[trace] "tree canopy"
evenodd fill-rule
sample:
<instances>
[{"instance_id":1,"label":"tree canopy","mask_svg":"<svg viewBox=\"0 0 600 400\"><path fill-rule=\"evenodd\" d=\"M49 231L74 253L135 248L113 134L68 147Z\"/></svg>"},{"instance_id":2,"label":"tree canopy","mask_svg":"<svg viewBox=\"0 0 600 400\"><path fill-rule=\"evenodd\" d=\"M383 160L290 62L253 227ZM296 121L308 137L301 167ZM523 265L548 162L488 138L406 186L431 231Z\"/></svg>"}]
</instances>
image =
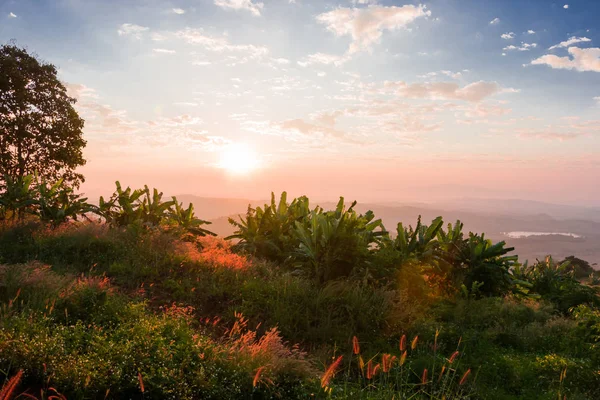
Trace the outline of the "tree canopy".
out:
<instances>
[{"instance_id":1,"label":"tree canopy","mask_svg":"<svg viewBox=\"0 0 600 400\"><path fill-rule=\"evenodd\" d=\"M0 47L0 188L5 184L5 176L21 179L27 175L35 173L50 181L62 179L65 184L76 187L85 180L82 174L75 172L76 168L85 164L82 151L86 144L82 136L84 122L73 106L77 99L68 96L66 87L57 79L57 70L55 66L44 62L13 44L7 44Z\"/></svg>"}]
</instances>

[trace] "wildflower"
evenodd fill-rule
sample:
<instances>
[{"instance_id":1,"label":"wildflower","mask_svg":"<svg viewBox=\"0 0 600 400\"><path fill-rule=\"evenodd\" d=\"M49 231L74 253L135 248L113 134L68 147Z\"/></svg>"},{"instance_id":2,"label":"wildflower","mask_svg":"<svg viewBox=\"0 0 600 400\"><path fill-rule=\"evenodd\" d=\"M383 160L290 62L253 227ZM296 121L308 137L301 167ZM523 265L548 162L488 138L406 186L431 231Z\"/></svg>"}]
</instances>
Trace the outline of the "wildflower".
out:
<instances>
[{"instance_id":1,"label":"wildflower","mask_svg":"<svg viewBox=\"0 0 600 400\"><path fill-rule=\"evenodd\" d=\"M382 366L383 372L387 373L391 370L393 363L393 361L397 358L394 356L392 357L391 355L387 353L382 355Z\"/></svg>"},{"instance_id":2,"label":"wildflower","mask_svg":"<svg viewBox=\"0 0 600 400\"><path fill-rule=\"evenodd\" d=\"M372 379L373 375L373 371L372 360L369 360L367 364L367 379Z\"/></svg>"},{"instance_id":3,"label":"wildflower","mask_svg":"<svg viewBox=\"0 0 600 400\"><path fill-rule=\"evenodd\" d=\"M22 378L23 372L24 371L20 370L10 379L2 389L0 392L0 399L9 399Z\"/></svg>"},{"instance_id":4,"label":"wildflower","mask_svg":"<svg viewBox=\"0 0 600 400\"><path fill-rule=\"evenodd\" d=\"M446 369L446 366L443 366L440 374L439 377L438 381L440 381Z\"/></svg>"},{"instance_id":5,"label":"wildflower","mask_svg":"<svg viewBox=\"0 0 600 400\"><path fill-rule=\"evenodd\" d=\"M461 379L459 383L459 385L463 385L466 381L471 372L471 369L468 369L464 374Z\"/></svg>"},{"instance_id":6,"label":"wildflower","mask_svg":"<svg viewBox=\"0 0 600 400\"><path fill-rule=\"evenodd\" d=\"M428 371L426 367L423 371L422 376L422 384L425 385L427 383Z\"/></svg>"},{"instance_id":7,"label":"wildflower","mask_svg":"<svg viewBox=\"0 0 600 400\"><path fill-rule=\"evenodd\" d=\"M400 362L400 366L401 366L405 363L407 355L407 351L403 351L405 352L401 355Z\"/></svg>"},{"instance_id":8,"label":"wildflower","mask_svg":"<svg viewBox=\"0 0 600 400\"><path fill-rule=\"evenodd\" d=\"M356 336L353 336L352 343L353 341L353 351L355 355L358 355L360 352L360 347L358 339Z\"/></svg>"},{"instance_id":9,"label":"wildflower","mask_svg":"<svg viewBox=\"0 0 600 400\"><path fill-rule=\"evenodd\" d=\"M459 354L459 351L455 351L451 356L448 361L450 362L448 363L453 363L456 358Z\"/></svg>"},{"instance_id":10,"label":"wildflower","mask_svg":"<svg viewBox=\"0 0 600 400\"><path fill-rule=\"evenodd\" d=\"M401 352L405 351L406 345L406 335L404 335L401 337L400 344L400 350Z\"/></svg>"},{"instance_id":11,"label":"wildflower","mask_svg":"<svg viewBox=\"0 0 600 400\"><path fill-rule=\"evenodd\" d=\"M145 389L141 373L139 371L138 374L138 378L140 386L141 392L144 393L145 391Z\"/></svg>"},{"instance_id":12,"label":"wildflower","mask_svg":"<svg viewBox=\"0 0 600 400\"><path fill-rule=\"evenodd\" d=\"M343 357L341 354L327 369L321 379L321 386L324 388L328 386L331 380L337 371L337 369L341 363Z\"/></svg>"},{"instance_id":13,"label":"wildflower","mask_svg":"<svg viewBox=\"0 0 600 400\"><path fill-rule=\"evenodd\" d=\"M418 340L418 334L417 337L416 335L412 341L411 345L411 349L414 350L416 348Z\"/></svg>"},{"instance_id":14,"label":"wildflower","mask_svg":"<svg viewBox=\"0 0 600 400\"><path fill-rule=\"evenodd\" d=\"M260 380L260 377L262 372L265 368L265 366L262 366L258 368L255 374L253 381L253 387L256 387Z\"/></svg>"}]
</instances>

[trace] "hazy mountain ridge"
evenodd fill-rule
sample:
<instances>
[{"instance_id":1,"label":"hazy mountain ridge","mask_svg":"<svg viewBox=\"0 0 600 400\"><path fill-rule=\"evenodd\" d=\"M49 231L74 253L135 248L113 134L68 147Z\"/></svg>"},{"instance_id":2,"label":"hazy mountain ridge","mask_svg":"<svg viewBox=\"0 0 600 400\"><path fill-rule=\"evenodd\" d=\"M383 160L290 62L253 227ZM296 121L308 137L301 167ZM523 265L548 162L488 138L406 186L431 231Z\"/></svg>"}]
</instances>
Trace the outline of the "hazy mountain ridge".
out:
<instances>
[{"instance_id":1,"label":"hazy mountain ridge","mask_svg":"<svg viewBox=\"0 0 600 400\"><path fill-rule=\"evenodd\" d=\"M420 214L425 224L438 216L443 216L445 224L454 223L458 218L463 222L466 230L480 233L484 232L489 238L497 241L504 240L513 247L522 260L528 259L532 261L550 254L557 258L575 255L592 263L600 263L600 222L593 217L600 211L593 208L560 205L522 200L495 200L491 199L471 208L452 201L445 205L423 204L404 205L391 203L358 203L356 209L361 212L371 210L381 219L388 230L395 231L397 223L414 225ZM209 220L213 223L210 228L220 236L227 236L234 232L227 218L245 214L248 205L255 207L269 201L265 200L210 198L191 195L178 195L178 200L193 203L199 216ZM537 236L525 238L510 238L502 233L515 231L573 233L583 238L573 238L559 235ZM327 209L334 208L337 202L314 202L313 206L319 205ZM537 212L527 213L535 204ZM498 207L499 202L506 202L506 206ZM456 204L457 208L452 208L452 204ZM467 198L466 205L471 204ZM480 202L476 198L474 203Z\"/></svg>"}]
</instances>

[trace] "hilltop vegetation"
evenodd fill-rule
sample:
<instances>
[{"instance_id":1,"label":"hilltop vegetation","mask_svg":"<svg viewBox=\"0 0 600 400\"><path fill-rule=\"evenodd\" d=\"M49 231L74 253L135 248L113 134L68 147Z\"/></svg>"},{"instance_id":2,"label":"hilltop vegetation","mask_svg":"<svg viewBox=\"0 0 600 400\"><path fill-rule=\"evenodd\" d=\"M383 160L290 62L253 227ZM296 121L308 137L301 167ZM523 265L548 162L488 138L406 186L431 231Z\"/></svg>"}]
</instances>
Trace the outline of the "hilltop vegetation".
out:
<instances>
[{"instance_id":1,"label":"hilltop vegetation","mask_svg":"<svg viewBox=\"0 0 600 400\"><path fill-rule=\"evenodd\" d=\"M0 328L0 368L7 377L19 377L19 392L44 398L57 391L68 398L284 398L426 398L553 398L559 393L570 398L596 398L600 382L598 342L600 338L600 318L597 289L578 280L567 263L557 263L550 259L522 266L502 243L493 244L477 233L465 234L459 221L444 228L440 217L427 226L418 221L414 228L399 224L392 236L372 213L359 214L341 200L334 211L309 206L308 198L274 200L233 222L238 232L229 240L211 238L206 223L172 199L164 202L159 191L122 189L119 184L115 193L95 207L83 202L84 220L44 218L43 203L64 211L68 195L51 201L40 199L48 192L31 186L30 200L4 208L4 222L0 231L0 301L2 305Z\"/></svg>"}]
</instances>

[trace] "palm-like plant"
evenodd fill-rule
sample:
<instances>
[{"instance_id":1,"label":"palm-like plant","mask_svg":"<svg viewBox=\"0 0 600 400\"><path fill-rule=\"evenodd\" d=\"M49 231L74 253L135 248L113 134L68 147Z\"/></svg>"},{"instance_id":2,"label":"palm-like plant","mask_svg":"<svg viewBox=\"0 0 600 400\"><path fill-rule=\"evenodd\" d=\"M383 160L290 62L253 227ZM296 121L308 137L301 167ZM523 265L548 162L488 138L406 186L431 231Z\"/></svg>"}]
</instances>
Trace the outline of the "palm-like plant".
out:
<instances>
[{"instance_id":1,"label":"palm-like plant","mask_svg":"<svg viewBox=\"0 0 600 400\"><path fill-rule=\"evenodd\" d=\"M116 183L116 190L107 201L101 196L99 200L99 205L96 211L106 222L115 226L128 226L134 224L144 224L148 226L157 226L168 217L170 208L176 203L173 201L162 202L162 198L163 194L154 188L152 194L150 190L146 185L143 189L132 190L129 186L124 190L118 180Z\"/></svg>"},{"instance_id":2,"label":"palm-like plant","mask_svg":"<svg viewBox=\"0 0 600 400\"><path fill-rule=\"evenodd\" d=\"M529 283L530 289L530 293L537 295L553 303L559 311L566 313L573 307L582 304L589 303L596 304L600 303L598 296L597 290L589 286L582 284L576 279L573 269L570 268L570 261L565 261L561 263L555 262L551 256L547 256L543 261L538 260L534 263L530 265L526 262L521 266L513 270L513 274L516 278Z\"/></svg>"},{"instance_id":3,"label":"palm-like plant","mask_svg":"<svg viewBox=\"0 0 600 400\"><path fill-rule=\"evenodd\" d=\"M199 236L204 236L209 235L216 236L216 234L201 227L212 223L195 217L193 204L190 203L187 209L183 207L183 204L178 202L176 197L173 197L174 208L171 208L169 212L169 219L175 223L175 224L193 234Z\"/></svg>"},{"instance_id":4,"label":"palm-like plant","mask_svg":"<svg viewBox=\"0 0 600 400\"><path fill-rule=\"evenodd\" d=\"M307 215L310 213L308 197L303 196L292 200L291 204L287 204L287 193L283 192L278 202L276 202L274 193L271 194L271 202L263 207L253 208L249 206L245 217L240 216L239 221L229 217L229 221L236 229L235 233L225 239L239 240L234 248L272 261L281 262L285 261L297 246L297 240L293 234L293 230L296 222L305 223Z\"/></svg>"},{"instance_id":5,"label":"palm-like plant","mask_svg":"<svg viewBox=\"0 0 600 400\"><path fill-rule=\"evenodd\" d=\"M457 288L464 284L467 287L472 287L476 281L482 284L479 288L481 294L489 296L506 294L514 287L514 281L510 271L518 262L518 256L507 256L507 254L515 249L511 247L505 247L506 243L502 241L495 244L490 240L485 238L484 234L480 235L469 232L469 238L461 240L453 234L447 237L448 241L441 247L438 258L439 264L447 267L442 269L451 286Z\"/></svg>"},{"instance_id":6,"label":"palm-like plant","mask_svg":"<svg viewBox=\"0 0 600 400\"><path fill-rule=\"evenodd\" d=\"M82 198L78 195L74 193L72 188L64 186L62 180L50 185L43 179L37 184L37 199L35 200L36 210L42 221L49 222L55 226L65 222L70 219L77 220L78 216L85 216L86 213L94 211L94 207L87 203L87 198Z\"/></svg>"},{"instance_id":7,"label":"palm-like plant","mask_svg":"<svg viewBox=\"0 0 600 400\"><path fill-rule=\"evenodd\" d=\"M299 243L295 253L299 261L300 266L320 283L344 276L348 276L367 266L370 253L378 238L387 234L380 219L375 220L373 212L369 211L363 215L354 211L355 201L346 211L343 197L341 197L334 211L324 212L319 208L312 210L308 217L308 222L296 221L294 231Z\"/></svg>"},{"instance_id":8,"label":"palm-like plant","mask_svg":"<svg viewBox=\"0 0 600 400\"><path fill-rule=\"evenodd\" d=\"M20 178L6 175L3 177L4 183L4 189L0 195L0 218L3 219L9 217L13 220L17 219L22 220L26 211L30 210L31 206L35 205L35 192L33 189L34 175L27 175Z\"/></svg>"}]
</instances>

